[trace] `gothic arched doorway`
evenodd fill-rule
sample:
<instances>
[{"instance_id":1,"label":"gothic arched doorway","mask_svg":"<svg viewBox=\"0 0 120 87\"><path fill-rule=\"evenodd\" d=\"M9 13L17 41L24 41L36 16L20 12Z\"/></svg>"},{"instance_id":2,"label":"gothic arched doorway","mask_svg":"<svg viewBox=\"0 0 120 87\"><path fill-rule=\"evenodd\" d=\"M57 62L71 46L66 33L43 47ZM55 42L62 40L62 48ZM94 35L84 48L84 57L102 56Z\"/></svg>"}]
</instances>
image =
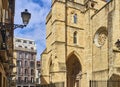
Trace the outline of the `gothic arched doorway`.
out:
<instances>
[{"instance_id":1,"label":"gothic arched doorway","mask_svg":"<svg viewBox=\"0 0 120 87\"><path fill-rule=\"evenodd\" d=\"M80 87L80 84L81 80L80 82L81 76L81 72L82 70L81 65L79 61L79 60L76 55L72 54L74 55L71 55L68 59L66 63L67 65L67 87Z\"/></svg>"},{"instance_id":2,"label":"gothic arched doorway","mask_svg":"<svg viewBox=\"0 0 120 87\"><path fill-rule=\"evenodd\" d=\"M108 81L108 87L120 87L120 75L114 74L113 74Z\"/></svg>"}]
</instances>

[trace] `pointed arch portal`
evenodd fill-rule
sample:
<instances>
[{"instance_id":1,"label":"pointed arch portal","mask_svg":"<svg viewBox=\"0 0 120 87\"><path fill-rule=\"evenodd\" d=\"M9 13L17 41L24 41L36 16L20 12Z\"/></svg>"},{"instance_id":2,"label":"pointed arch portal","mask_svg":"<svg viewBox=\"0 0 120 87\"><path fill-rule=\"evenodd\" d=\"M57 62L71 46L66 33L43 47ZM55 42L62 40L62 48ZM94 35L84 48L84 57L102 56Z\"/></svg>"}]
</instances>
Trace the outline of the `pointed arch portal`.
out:
<instances>
[{"instance_id":1,"label":"pointed arch portal","mask_svg":"<svg viewBox=\"0 0 120 87\"><path fill-rule=\"evenodd\" d=\"M113 74L108 81L108 87L120 87L120 75L114 74Z\"/></svg>"},{"instance_id":2,"label":"pointed arch portal","mask_svg":"<svg viewBox=\"0 0 120 87\"><path fill-rule=\"evenodd\" d=\"M81 80L80 82L81 78L81 74L82 70L80 62L76 55L72 54L71 57L70 55L66 63L67 65L67 87L80 87L80 84Z\"/></svg>"}]
</instances>

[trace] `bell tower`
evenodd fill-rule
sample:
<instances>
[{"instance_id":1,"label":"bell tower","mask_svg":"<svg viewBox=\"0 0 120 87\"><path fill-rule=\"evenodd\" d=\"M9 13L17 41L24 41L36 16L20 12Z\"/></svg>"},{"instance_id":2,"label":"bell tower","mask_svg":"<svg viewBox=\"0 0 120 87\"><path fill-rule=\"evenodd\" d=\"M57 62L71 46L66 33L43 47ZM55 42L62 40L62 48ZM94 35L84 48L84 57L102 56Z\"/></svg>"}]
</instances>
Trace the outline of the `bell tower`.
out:
<instances>
[{"instance_id":1,"label":"bell tower","mask_svg":"<svg viewBox=\"0 0 120 87\"><path fill-rule=\"evenodd\" d=\"M49 76L49 82L51 83L55 83L59 82L62 85L66 86L66 79L62 79L65 78L66 78L66 72L65 57L65 33L66 29L65 31L66 21L66 9L65 4L66 6L66 0L52 0L52 3L51 10L48 15L46 19L47 19L46 24L47 29L46 36L47 34L46 38L47 38L46 40L47 52L49 52L50 57L49 57L51 62L50 66L51 70L47 73L45 74L49 74L50 78Z\"/></svg>"},{"instance_id":2,"label":"bell tower","mask_svg":"<svg viewBox=\"0 0 120 87\"><path fill-rule=\"evenodd\" d=\"M66 61L71 52L75 53L73 48L75 48L75 50L83 51L83 40L77 40L79 39L76 37L81 37L79 38L83 39L84 29L84 22L81 22L84 20L84 16L86 16L82 13L84 6L84 0L52 0L52 6L51 10L48 15L47 18L46 25L47 29L46 38L46 42L47 50L46 48L47 53L51 56L47 56L47 58L50 58L49 63L50 61L50 68L49 66L50 71L49 72L45 72L44 75L48 75L47 80L49 77L49 81L47 82L54 83L60 82L61 85L65 85L61 87L64 87L68 86L71 84L67 84L67 71L68 67L66 65ZM81 48L76 48L78 46ZM76 82L77 80L76 79L78 78L75 78ZM73 57L75 56L70 56ZM80 32L80 36L79 34ZM81 70L80 68L79 70ZM74 83L76 84L78 83Z\"/></svg>"}]
</instances>

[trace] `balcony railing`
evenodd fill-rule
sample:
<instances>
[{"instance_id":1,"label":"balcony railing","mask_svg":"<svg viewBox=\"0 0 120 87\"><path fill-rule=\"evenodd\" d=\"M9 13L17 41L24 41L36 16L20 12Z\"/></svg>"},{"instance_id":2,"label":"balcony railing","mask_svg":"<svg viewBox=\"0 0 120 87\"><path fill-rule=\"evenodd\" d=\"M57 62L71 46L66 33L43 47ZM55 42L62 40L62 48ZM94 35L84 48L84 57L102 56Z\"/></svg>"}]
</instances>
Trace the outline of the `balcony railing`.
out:
<instances>
[{"instance_id":1,"label":"balcony railing","mask_svg":"<svg viewBox=\"0 0 120 87\"><path fill-rule=\"evenodd\" d=\"M115 80L111 81L109 81L105 80L107 81L103 80L99 81L95 80L91 81L90 82L90 87L120 87L120 80L116 81L118 80L113 81Z\"/></svg>"},{"instance_id":2,"label":"balcony railing","mask_svg":"<svg viewBox=\"0 0 120 87\"><path fill-rule=\"evenodd\" d=\"M0 50L0 59L3 63L3 61L7 61L8 59L7 55L7 51L5 50Z\"/></svg>"},{"instance_id":3,"label":"balcony railing","mask_svg":"<svg viewBox=\"0 0 120 87\"><path fill-rule=\"evenodd\" d=\"M23 80L19 81L17 79L16 83L19 84L35 84L35 81L31 82L30 80L26 81Z\"/></svg>"},{"instance_id":4,"label":"balcony railing","mask_svg":"<svg viewBox=\"0 0 120 87\"><path fill-rule=\"evenodd\" d=\"M24 74L21 72L17 72L18 75L21 76Z\"/></svg>"},{"instance_id":5,"label":"balcony railing","mask_svg":"<svg viewBox=\"0 0 120 87\"><path fill-rule=\"evenodd\" d=\"M11 82L11 86L16 86L16 81L14 80L12 81Z\"/></svg>"},{"instance_id":6,"label":"balcony railing","mask_svg":"<svg viewBox=\"0 0 120 87\"><path fill-rule=\"evenodd\" d=\"M14 64L10 64L10 68L13 68L17 66L13 63Z\"/></svg>"},{"instance_id":7,"label":"balcony railing","mask_svg":"<svg viewBox=\"0 0 120 87\"><path fill-rule=\"evenodd\" d=\"M40 87L64 87L64 82L58 82L56 83L52 83L44 85L40 85Z\"/></svg>"},{"instance_id":8,"label":"balcony railing","mask_svg":"<svg viewBox=\"0 0 120 87\"><path fill-rule=\"evenodd\" d=\"M35 52L35 54L37 50L24 48L20 47L16 47L13 49L18 50L30 52Z\"/></svg>"},{"instance_id":9,"label":"balcony railing","mask_svg":"<svg viewBox=\"0 0 120 87\"><path fill-rule=\"evenodd\" d=\"M7 70L9 69L9 64L7 63L3 63L3 65L6 71Z\"/></svg>"},{"instance_id":10,"label":"balcony railing","mask_svg":"<svg viewBox=\"0 0 120 87\"><path fill-rule=\"evenodd\" d=\"M11 75L11 77L15 77L17 73L18 72L12 72Z\"/></svg>"},{"instance_id":11,"label":"balcony railing","mask_svg":"<svg viewBox=\"0 0 120 87\"><path fill-rule=\"evenodd\" d=\"M34 76L35 74L36 73L31 73L31 76Z\"/></svg>"}]
</instances>

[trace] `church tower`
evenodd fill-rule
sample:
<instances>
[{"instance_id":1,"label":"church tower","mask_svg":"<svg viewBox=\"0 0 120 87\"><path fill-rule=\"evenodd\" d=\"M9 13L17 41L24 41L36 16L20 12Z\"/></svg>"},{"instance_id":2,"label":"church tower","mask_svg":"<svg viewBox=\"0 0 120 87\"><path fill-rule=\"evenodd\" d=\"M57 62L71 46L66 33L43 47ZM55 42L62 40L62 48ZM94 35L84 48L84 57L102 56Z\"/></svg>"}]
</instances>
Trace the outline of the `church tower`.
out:
<instances>
[{"instance_id":1,"label":"church tower","mask_svg":"<svg viewBox=\"0 0 120 87\"><path fill-rule=\"evenodd\" d=\"M103 67L96 67L99 62L96 57L100 58L101 57L105 56L106 61L105 62L107 61L107 56L106 54L102 54L102 52L107 53L107 42L102 48L101 46L103 43L100 43L101 45L99 45L96 43L98 36L99 35L95 36L94 35L96 31L96 35L99 28L99 25L102 26L98 21L99 18L99 21L102 17L97 14L103 7L106 3L105 1L101 0L52 0L51 10L47 16L46 19L46 48L42 54L41 57L42 64L41 65L41 85L53 85L53 84L57 87L90 87L90 82L93 78L93 70L96 72L102 68ZM99 29L98 32L102 32L104 29L105 33L103 34L107 35L106 30L106 28L102 27L100 27L100 31ZM93 65L93 62L97 61L98 61L98 62ZM95 74L95 80L97 76L97 74ZM97 47L93 44L95 44L99 46ZM93 40L94 36L95 39ZM99 52L96 51L99 50Z\"/></svg>"},{"instance_id":2,"label":"church tower","mask_svg":"<svg viewBox=\"0 0 120 87\"><path fill-rule=\"evenodd\" d=\"M46 19L46 29L47 27L46 34L46 50L43 52L41 62L42 60L42 66L44 66L41 71L42 76L40 77L42 78L41 80L42 84L59 83L58 85L63 85L62 87L70 86L71 84L71 87L76 84L76 85L78 84L80 80L77 80L77 77L79 77L79 75L81 72L81 65L78 52L79 53L81 54L84 48L83 46L84 44L83 38L84 36L84 21L83 23L84 18L85 18L83 13L84 9L84 1L82 0L52 0L52 3L51 10L48 15ZM73 84L71 83L73 80L77 81ZM76 78L73 78L74 74L75 75L78 75ZM74 69L76 69L78 70L74 72ZM71 73L67 73L68 70ZM81 38L81 40L78 39ZM76 63L75 64L75 65L72 64ZM70 80L71 78L73 79L71 80ZM73 49L74 48L76 49ZM73 68L70 68L71 67ZM72 74L72 77L71 76Z\"/></svg>"},{"instance_id":3,"label":"church tower","mask_svg":"<svg viewBox=\"0 0 120 87\"><path fill-rule=\"evenodd\" d=\"M43 59L42 65L45 67L42 67L42 72L41 79L42 77L41 81L43 85L46 84L56 83L56 86L60 85L65 87L66 83L66 79L63 78L66 78L66 72L65 55L66 55L65 48L66 44L65 39L66 41L65 37L66 33L65 25L66 27L66 1L64 0L52 0L51 10L48 15L46 19L46 29L47 27L46 34L46 48L42 55L42 61Z\"/></svg>"}]
</instances>

